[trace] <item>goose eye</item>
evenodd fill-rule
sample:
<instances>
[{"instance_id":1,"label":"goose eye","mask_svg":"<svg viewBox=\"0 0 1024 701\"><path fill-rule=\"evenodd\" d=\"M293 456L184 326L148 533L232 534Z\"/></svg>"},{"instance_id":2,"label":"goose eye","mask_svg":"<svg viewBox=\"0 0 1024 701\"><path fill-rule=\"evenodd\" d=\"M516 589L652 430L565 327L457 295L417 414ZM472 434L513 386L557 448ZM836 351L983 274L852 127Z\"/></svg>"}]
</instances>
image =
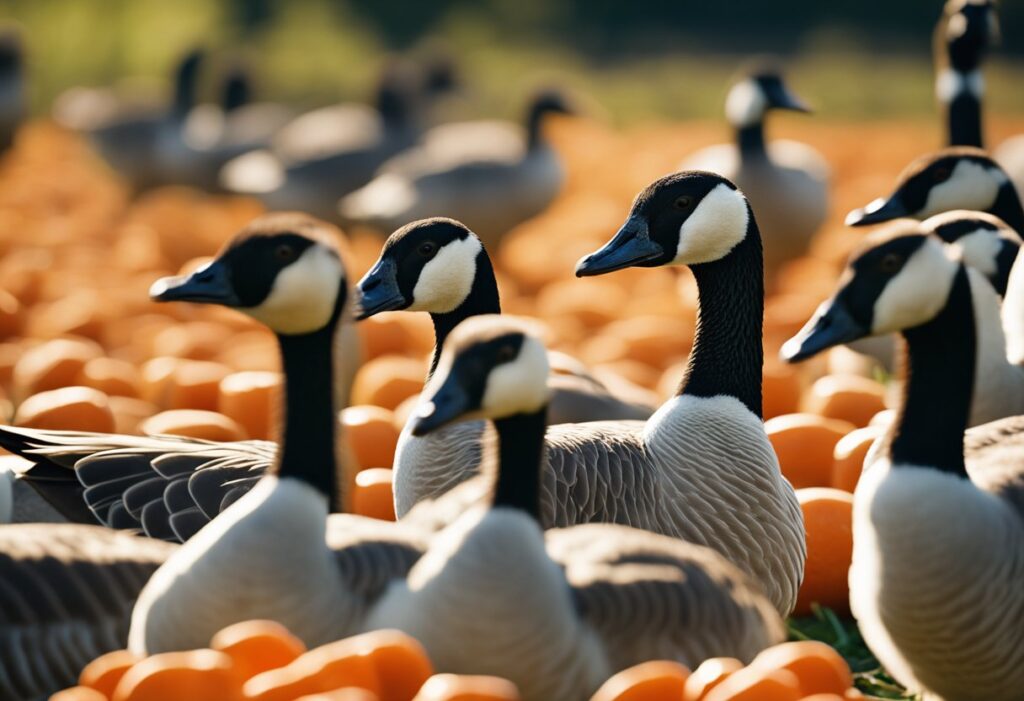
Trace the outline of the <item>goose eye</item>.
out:
<instances>
[{"instance_id":1,"label":"goose eye","mask_svg":"<svg viewBox=\"0 0 1024 701\"><path fill-rule=\"evenodd\" d=\"M902 266L903 261L902 256L894 253L888 253L880 261L879 266L882 272L890 274L899 271Z\"/></svg>"},{"instance_id":2,"label":"goose eye","mask_svg":"<svg viewBox=\"0 0 1024 701\"><path fill-rule=\"evenodd\" d=\"M274 250L274 257L279 261L288 263L295 260L296 254L295 248L288 244L279 244Z\"/></svg>"},{"instance_id":3,"label":"goose eye","mask_svg":"<svg viewBox=\"0 0 1024 701\"><path fill-rule=\"evenodd\" d=\"M675 209L684 210L689 209L693 202L693 198L689 196L681 196L675 200L674 205Z\"/></svg>"},{"instance_id":4,"label":"goose eye","mask_svg":"<svg viewBox=\"0 0 1024 701\"><path fill-rule=\"evenodd\" d=\"M432 256L436 252L437 248L436 244L432 242L423 242L417 249L420 255L424 257L428 257Z\"/></svg>"},{"instance_id":5,"label":"goose eye","mask_svg":"<svg viewBox=\"0 0 1024 701\"><path fill-rule=\"evenodd\" d=\"M511 361L515 358L516 352L514 348L507 345L503 345L498 348L497 353L497 361L502 363Z\"/></svg>"}]
</instances>

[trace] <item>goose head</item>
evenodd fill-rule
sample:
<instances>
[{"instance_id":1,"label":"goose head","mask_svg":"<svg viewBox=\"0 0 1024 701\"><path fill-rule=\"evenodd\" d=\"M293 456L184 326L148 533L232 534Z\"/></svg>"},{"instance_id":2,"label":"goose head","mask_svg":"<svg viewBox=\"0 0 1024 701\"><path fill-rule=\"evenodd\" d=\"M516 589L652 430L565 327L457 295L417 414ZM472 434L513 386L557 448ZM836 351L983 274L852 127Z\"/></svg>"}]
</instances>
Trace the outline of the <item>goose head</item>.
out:
<instances>
[{"instance_id":1,"label":"goose head","mask_svg":"<svg viewBox=\"0 0 1024 701\"><path fill-rule=\"evenodd\" d=\"M752 71L747 77L732 86L726 100L726 116L731 125L737 128L747 127L761 122L768 111L773 109L794 111L807 113L812 110L790 90L777 70L769 69Z\"/></svg>"},{"instance_id":2,"label":"goose head","mask_svg":"<svg viewBox=\"0 0 1024 701\"><path fill-rule=\"evenodd\" d=\"M412 419L412 433L418 436L425 435L454 421L479 418L500 419L521 414L531 414L541 410L549 403L550 393L547 382L549 371L547 352L537 330L528 321L507 316L481 315L463 321L449 336L445 342L438 370L424 391L422 400Z\"/></svg>"},{"instance_id":3,"label":"goose head","mask_svg":"<svg viewBox=\"0 0 1024 701\"><path fill-rule=\"evenodd\" d=\"M1004 296L1011 269L1022 244L1019 234L997 217L983 212L956 210L929 218L922 223L922 230L936 236L957 251L958 257L967 265L986 276L1000 295Z\"/></svg>"},{"instance_id":4,"label":"goose head","mask_svg":"<svg viewBox=\"0 0 1024 701\"><path fill-rule=\"evenodd\" d=\"M751 234L752 219L746 198L729 180L716 174L699 171L687 171L663 177L644 189L637 197L626 222L605 246L584 258L576 266L577 277L598 275L629 267L655 267L665 265L697 265L723 259Z\"/></svg>"},{"instance_id":5,"label":"goose head","mask_svg":"<svg viewBox=\"0 0 1024 701\"><path fill-rule=\"evenodd\" d=\"M995 3L991 0L947 0L939 27L939 40L945 44L950 69L960 73L968 73L979 69L989 47L999 41L999 26Z\"/></svg>"},{"instance_id":6,"label":"goose head","mask_svg":"<svg viewBox=\"0 0 1024 701\"><path fill-rule=\"evenodd\" d=\"M911 218L922 220L940 213L960 209L986 211L993 209L1005 189L1013 190L1013 184L1003 169L981 149L970 147L951 147L922 157L911 163L898 178L896 188L888 197L878 198L864 207L853 210L845 217L848 226L861 226L880 223L898 218Z\"/></svg>"},{"instance_id":7,"label":"goose head","mask_svg":"<svg viewBox=\"0 0 1024 701\"><path fill-rule=\"evenodd\" d=\"M788 362L798 362L836 345L848 343L864 337L901 331L929 322L944 308L960 265L937 237L924 233L919 224L902 222L871 235L852 257L833 296L821 305L804 327L781 348L781 357Z\"/></svg>"},{"instance_id":8,"label":"goose head","mask_svg":"<svg viewBox=\"0 0 1024 701\"><path fill-rule=\"evenodd\" d=\"M156 281L150 289L150 296L157 302L182 301L220 305L236 309L259 321L281 336L299 336L333 328L341 317L347 298L346 274L341 258L332 238L330 226L305 215L286 213L262 216L247 226L207 265L187 276L168 277Z\"/></svg>"},{"instance_id":9,"label":"goose head","mask_svg":"<svg viewBox=\"0 0 1024 701\"><path fill-rule=\"evenodd\" d=\"M431 218L410 223L391 234L385 243L380 258L358 283L359 309L357 318L361 320L382 312L399 310L422 311L438 314L451 312L463 305L471 293L479 269L487 255L479 238L460 222L445 218Z\"/></svg>"}]
</instances>

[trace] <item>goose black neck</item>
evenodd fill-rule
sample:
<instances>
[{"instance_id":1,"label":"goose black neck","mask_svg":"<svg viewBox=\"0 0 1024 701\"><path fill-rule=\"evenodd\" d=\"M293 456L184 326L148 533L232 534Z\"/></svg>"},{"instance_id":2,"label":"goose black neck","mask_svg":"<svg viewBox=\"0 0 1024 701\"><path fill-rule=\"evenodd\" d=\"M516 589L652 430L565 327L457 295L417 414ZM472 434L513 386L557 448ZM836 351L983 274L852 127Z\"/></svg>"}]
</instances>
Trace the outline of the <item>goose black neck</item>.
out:
<instances>
[{"instance_id":1,"label":"goose black neck","mask_svg":"<svg viewBox=\"0 0 1024 701\"><path fill-rule=\"evenodd\" d=\"M966 477L963 450L964 433L968 425L975 370L975 323L969 282L965 268L960 266L953 283L945 308L930 322L902 332L906 343L905 368L906 375L902 401L898 409L888 449L892 464L922 466Z\"/></svg>"},{"instance_id":2,"label":"goose black neck","mask_svg":"<svg viewBox=\"0 0 1024 701\"><path fill-rule=\"evenodd\" d=\"M764 122L763 118L759 118L753 124L745 125L737 128L737 142L741 158L744 159L763 159L767 158L767 154L764 133Z\"/></svg>"},{"instance_id":3,"label":"goose black neck","mask_svg":"<svg viewBox=\"0 0 1024 701\"><path fill-rule=\"evenodd\" d=\"M172 109L174 116L180 119L184 118L194 106L196 102L198 75L201 60L198 55L190 55L183 60L179 66L175 77L174 94Z\"/></svg>"},{"instance_id":4,"label":"goose black neck","mask_svg":"<svg viewBox=\"0 0 1024 701\"><path fill-rule=\"evenodd\" d=\"M501 314L500 301L494 270L486 251L481 249L476 258L476 271L470 291L465 300L456 309L446 313L431 313L435 334L435 344L428 376L428 380L436 369L444 342L450 333L461 322L470 317L483 314Z\"/></svg>"},{"instance_id":5,"label":"goose black neck","mask_svg":"<svg viewBox=\"0 0 1024 701\"><path fill-rule=\"evenodd\" d=\"M762 384L763 346L762 335L764 292L762 244L758 228L748 207L749 224L746 236L727 256L715 261L691 266L698 288L699 308L695 337L685 375L678 394L705 397L725 395L737 398L755 415L762 417Z\"/></svg>"},{"instance_id":6,"label":"goose black neck","mask_svg":"<svg viewBox=\"0 0 1024 701\"><path fill-rule=\"evenodd\" d=\"M520 509L540 522L540 498L547 406L534 413L516 415L494 420L499 450L498 470L492 506Z\"/></svg>"},{"instance_id":7,"label":"goose black neck","mask_svg":"<svg viewBox=\"0 0 1024 701\"><path fill-rule=\"evenodd\" d=\"M236 72L228 78L224 87L222 98L222 109L226 112L231 112L247 104L251 101L251 84L247 75L241 72Z\"/></svg>"},{"instance_id":8,"label":"goose black neck","mask_svg":"<svg viewBox=\"0 0 1024 701\"><path fill-rule=\"evenodd\" d=\"M948 146L964 146L983 147L981 101L968 90L964 90L953 97L947 106Z\"/></svg>"},{"instance_id":9,"label":"goose black neck","mask_svg":"<svg viewBox=\"0 0 1024 701\"><path fill-rule=\"evenodd\" d=\"M532 106L527 116L527 144L528 150L533 150L539 147L543 144L543 124L546 117L550 112L547 108L540 106Z\"/></svg>"},{"instance_id":10,"label":"goose black neck","mask_svg":"<svg viewBox=\"0 0 1024 701\"><path fill-rule=\"evenodd\" d=\"M995 202L988 211L1001 219L1008 225L1024 237L1024 209L1014 184L1008 180L1000 188Z\"/></svg>"},{"instance_id":11,"label":"goose black neck","mask_svg":"<svg viewBox=\"0 0 1024 701\"><path fill-rule=\"evenodd\" d=\"M312 486L329 499L331 510L337 512L343 509L339 468L335 451L337 423L334 389L335 374L333 352L334 338L338 323L334 322L327 327L313 333L301 335L278 335L284 375L283 425L279 449L273 471L281 477L295 478Z\"/></svg>"}]
</instances>

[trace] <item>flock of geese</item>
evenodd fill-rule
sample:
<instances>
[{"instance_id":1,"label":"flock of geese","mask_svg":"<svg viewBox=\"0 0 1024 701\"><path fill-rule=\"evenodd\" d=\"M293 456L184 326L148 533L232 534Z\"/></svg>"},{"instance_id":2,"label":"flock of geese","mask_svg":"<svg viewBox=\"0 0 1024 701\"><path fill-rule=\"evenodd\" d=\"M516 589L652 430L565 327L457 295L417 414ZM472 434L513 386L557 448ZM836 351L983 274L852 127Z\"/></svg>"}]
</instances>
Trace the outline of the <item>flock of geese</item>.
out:
<instances>
[{"instance_id":1,"label":"flock of geese","mask_svg":"<svg viewBox=\"0 0 1024 701\"><path fill-rule=\"evenodd\" d=\"M576 264L576 276L605 275L630 267L688 266L696 279L700 310L691 354L677 393L659 407L641 406L607 389L578 364L547 352L532 322L503 315L487 245L553 197L561 171L539 128L543 115L568 109L559 95L540 93L529 110L525 136L493 122L422 129L411 106L450 86L450 75L385 75L375 111L340 105L295 117L255 151L259 129L240 137L230 122L275 106L246 102L244 81L229 75L224 106L193 105L198 53L181 63L174 102L163 110L114 120L118 101L107 94L76 98L107 106L102 119L79 124L118 168L124 143L137 143L138 184L161 181L173 162L192 182L245 185L276 205L394 228L372 270L352 285L330 223L302 214L269 214L246 226L208 265L188 276L158 280L149 292L156 302L216 304L248 314L276 334L284 375L279 442L213 443L184 438L117 436L1 427L0 444L33 463L12 482L0 480L0 502L19 499L27 485L59 523L13 523L0 528L0 697L33 700L70 684L87 660L119 646L143 653L203 647L224 625L255 618L278 620L311 646L382 627L403 629L423 643L438 670L506 676L530 701L584 700L613 672L654 658L694 665L713 655L749 659L782 638L803 575L806 548L801 510L763 429L761 383L765 272L803 250L825 215L828 169L821 157L802 144L766 142L762 125L768 109L805 109L776 73L758 70L732 88L726 106L738 143L706 150L640 192L614 238ZM1024 258L1020 254L1024 222L1008 149L995 161L981 149L981 60L998 26L990 0L950 0L938 27L939 95L946 110L950 147L921 157L900 174L892 192L847 216L851 227L900 220L866 236L828 299L781 353L790 363L873 336L902 336L902 377L895 419L868 455L855 498L851 605L867 643L896 680L945 701L1020 699L1024 683ZM346 514L345 452L336 413L344 406L345 347L335 341L355 320L402 309L430 313L436 341L422 397L401 436L394 463L397 523ZM331 132L348 119L356 132L325 146L315 140L315 123Z\"/></svg>"}]
</instances>

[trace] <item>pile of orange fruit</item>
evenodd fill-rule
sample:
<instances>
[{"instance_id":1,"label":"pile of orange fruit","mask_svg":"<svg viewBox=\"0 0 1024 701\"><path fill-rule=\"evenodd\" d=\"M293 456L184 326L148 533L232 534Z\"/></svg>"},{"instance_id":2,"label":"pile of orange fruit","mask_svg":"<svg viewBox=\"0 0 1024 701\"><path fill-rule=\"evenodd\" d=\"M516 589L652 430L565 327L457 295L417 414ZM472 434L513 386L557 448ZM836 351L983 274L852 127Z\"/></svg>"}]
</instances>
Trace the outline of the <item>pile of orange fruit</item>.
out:
<instances>
[{"instance_id":1,"label":"pile of orange fruit","mask_svg":"<svg viewBox=\"0 0 1024 701\"><path fill-rule=\"evenodd\" d=\"M359 635L309 650L283 626L270 621L248 621L233 625L215 634L208 649L166 653L140 658L125 650L108 653L93 661L81 673L78 685L52 696L52 701L515 701L520 697L514 683L495 677L435 673L425 652L418 642L400 631L384 630ZM710 658L692 672L677 662L652 661L619 672L602 685L590 701L838 701L863 698L853 687L852 673L843 658L829 646L816 642L792 642L766 649L745 667L738 659Z\"/></svg>"}]
</instances>

